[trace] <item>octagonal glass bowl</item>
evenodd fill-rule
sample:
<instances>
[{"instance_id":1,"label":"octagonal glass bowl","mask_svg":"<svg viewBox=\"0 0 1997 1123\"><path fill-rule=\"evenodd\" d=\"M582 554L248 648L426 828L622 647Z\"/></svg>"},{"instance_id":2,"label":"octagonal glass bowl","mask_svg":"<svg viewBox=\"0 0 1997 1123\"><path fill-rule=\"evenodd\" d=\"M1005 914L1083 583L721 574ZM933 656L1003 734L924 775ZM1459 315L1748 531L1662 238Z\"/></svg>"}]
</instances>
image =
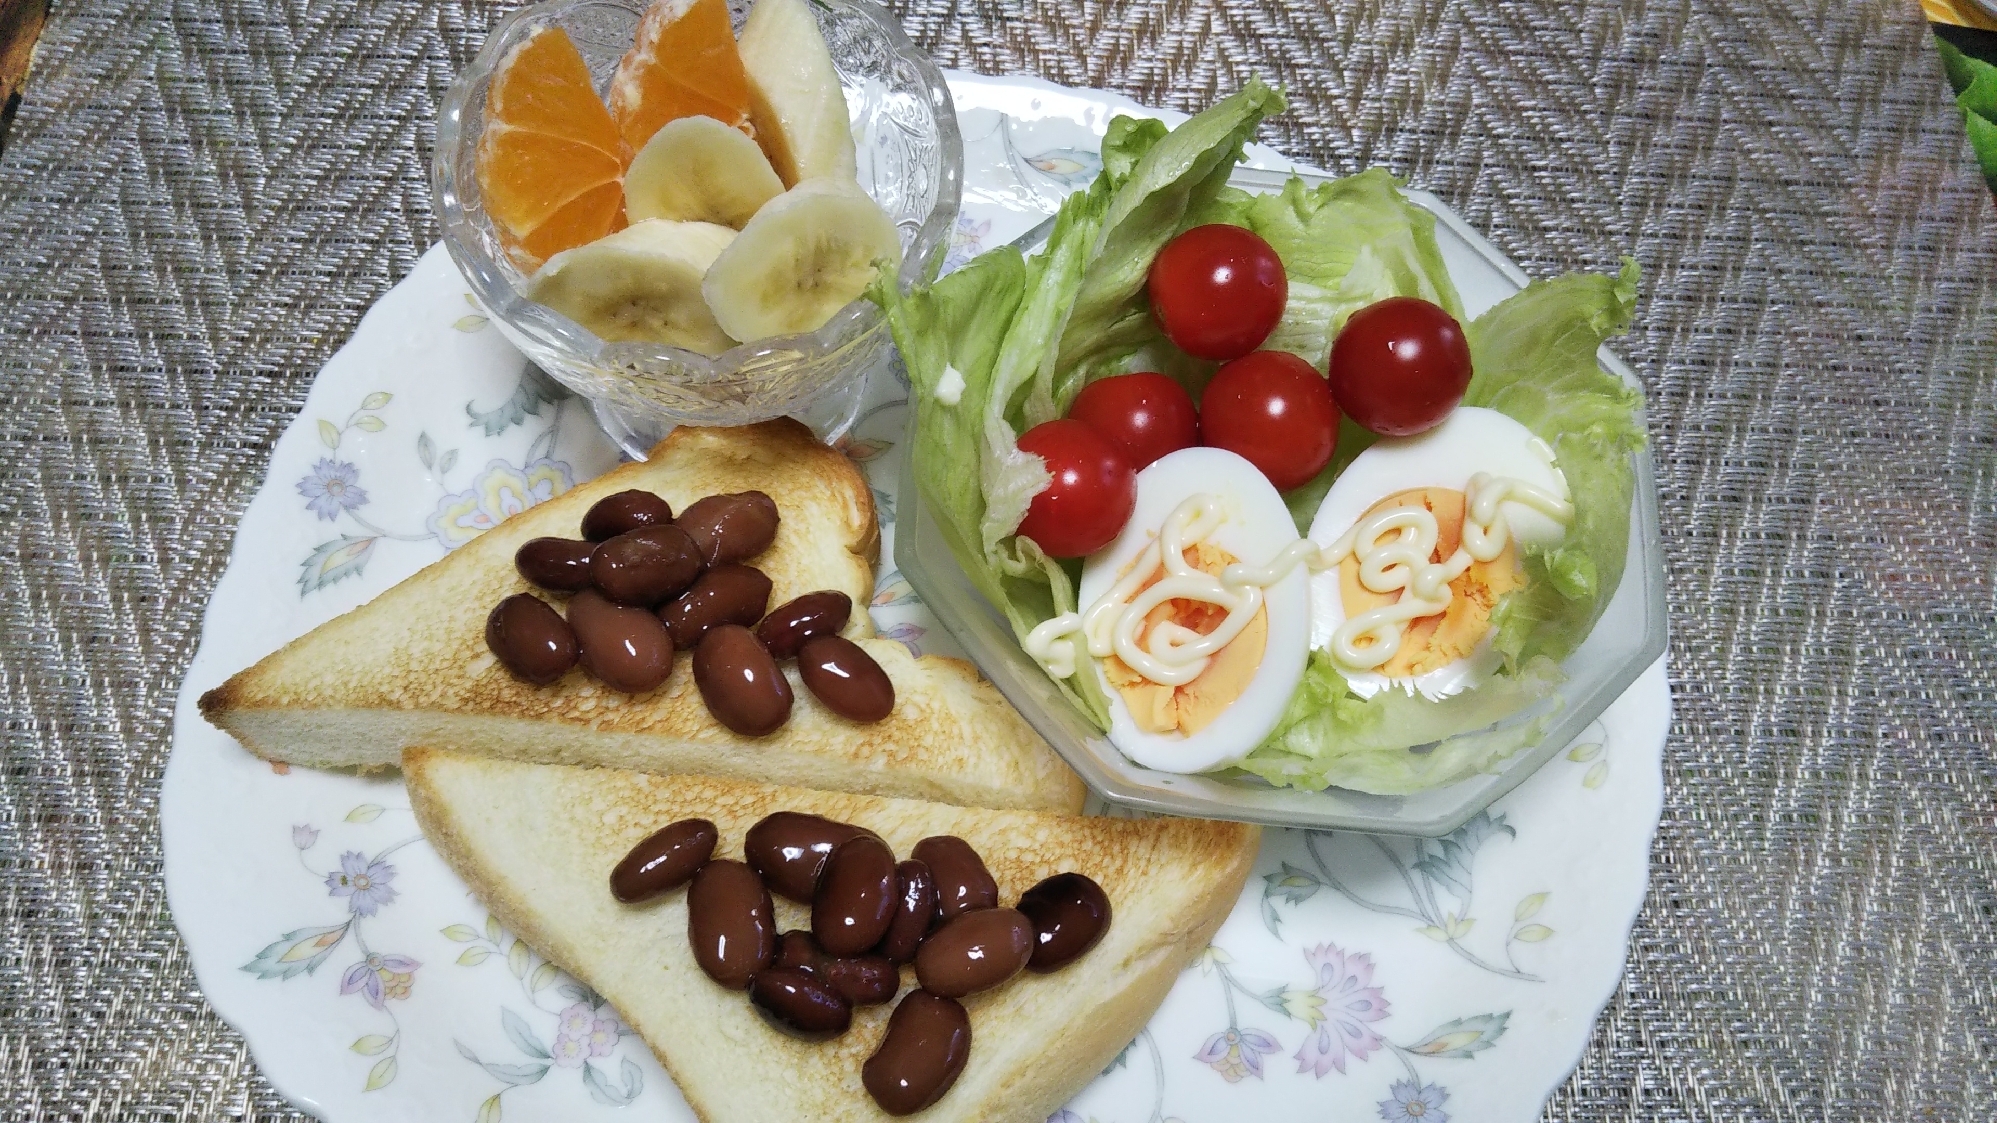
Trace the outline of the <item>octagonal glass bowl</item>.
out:
<instances>
[{"instance_id":1,"label":"octagonal glass bowl","mask_svg":"<svg viewBox=\"0 0 1997 1123\"><path fill-rule=\"evenodd\" d=\"M895 534L895 560L912 587L993 683L1098 795L1112 805L1156 813L1247 821L1271 825L1435 837L1448 833L1513 788L1572 742L1665 650L1667 635L1655 481L1647 452L1634 455L1635 485L1627 562L1623 578L1589 637L1562 665L1566 680L1551 699L1508 718L1508 722L1545 721L1541 740L1498 764L1494 771L1410 796L1383 796L1336 788L1315 792L1275 787L1253 777L1177 774L1149 769L1127 759L1066 700L1038 665L1022 651L1004 617L976 590L955 559L914 481L913 467L904 463ZM1438 200L1424 192L1408 191L1410 200L1437 216L1436 232L1444 260L1472 317L1525 286L1528 277ZM1278 191L1290 174L1240 168L1231 182L1250 191ZM1605 348L1598 357L1606 369L1638 387L1627 366ZM1043 246L1051 221L1014 243L1029 254ZM1313 187L1325 177L1301 175Z\"/></svg>"},{"instance_id":2,"label":"octagonal glass bowl","mask_svg":"<svg viewBox=\"0 0 1997 1123\"><path fill-rule=\"evenodd\" d=\"M595 406L606 427L628 447L679 423L733 425L801 414L825 435L834 436L849 420L866 372L887 355L891 337L879 309L863 299L849 304L815 332L753 341L714 357L660 344L604 341L572 320L521 295L527 275L505 252L483 204L476 166L488 92L498 65L514 47L545 26L560 26L577 45L602 95L629 47L649 0L551 0L519 10L497 24L471 66L458 77L443 102L432 171L435 204L449 252L494 323L530 360ZM950 93L937 67L913 45L893 16L869 0L809 0L842 82L856 143L859 182L897 224L904 253L899 279L904 288L929 277L946 250L961 195L962 146ZM748 0L730 0L731 17L738 31L749 10Z\"/></svg>"}]
</instances>

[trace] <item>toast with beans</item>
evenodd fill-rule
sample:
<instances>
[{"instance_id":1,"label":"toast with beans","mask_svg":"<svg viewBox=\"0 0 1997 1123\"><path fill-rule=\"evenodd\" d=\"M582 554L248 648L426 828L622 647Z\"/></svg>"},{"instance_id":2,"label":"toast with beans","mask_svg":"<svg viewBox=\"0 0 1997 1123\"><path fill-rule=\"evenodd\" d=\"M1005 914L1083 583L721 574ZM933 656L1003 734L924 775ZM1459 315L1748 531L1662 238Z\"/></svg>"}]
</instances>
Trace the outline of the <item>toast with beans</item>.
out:
<instances>
[{"instance_id":1,"label":"toast with beans","mask_svg":"<svg viewBox=\"0 0 1997 1123\"><path fill-rule=\"evenodd\" d=\"M504 925L548 959L593 987L653 1049L701 1120L714 1123L755 1120L887 1120L880 1095L934 1096L935 1065L918 1039L892 1037L891 1022L945 1009L955 1018L967 1055L919 1117L927 1120L1042 1121L1093 1079L1144 1026L1180 973L1207 944L1238 898L1257 850L1258 829L1237 823L1175 819L1122 819L972 808L710 778L525 764L476 753L418 747L402 758L412 806L427 839ZM872 835L897 857L920 855L922 840L953 835L983 859L1000 906L942 921L888 985L891 1000L852 1006L844 1030L815 1041L785 1031L764 1009L801 1019L764 994L768 980L718 982L710 950L712 923L691 924L690 908L702 908L730 877L756 885L757 844L748 843L750 829L777 811L817 815ZM987 989L949 999L946 983L930 981L929 949L966 918L995 918L1049 877L1074 873L1098 885L1108 904L1097 940L1048 972L1028 968ZM613 889L613 870L660 829L697 819L702 848L671 880L693 879L628 904ZM769 926L786 935L762 973L776 978L800 929L816 929L810 909L777 895ZM837 848L815 884L823 901L839 864L857 840ZM781 893L783 876L764 876Z\"/></svg>"},{"instance_id":2,"label":"toast with beans","mask_svg":"<svg viewBox=\"0 0 1997 1123\"><path fill-rule=\"evenodd\" d=\"M369 770L395 766L404 748L420 744L474 745L490 755L540 762L779 781L811 788L935 800L971 806L1077 811L1085 793L1080 781L969 663L911 653L901 643L877 637L867 612L880 538L870 488L851 461L792 420L778 420L741 428L676 428L643 462L626 465L510 518L359 608L316 628L201 697L202 714L261 758L294 765ZM872 663L892 685L893 709L877 721L852 720L813 694L795 663L778 668L775 686L795 699L771 732L761 695L716 716L695 680L697 659L682 653L658 685L634 693L613 687L641 670L600 659L585 667L503 665L487 635L495 605L512 600L514 634L542 638L534 629L566 607L570 621L646 610L569 603L597 592L553 593L528 584L515 560L523 544L540 538L579 539L584 518L603 499L633 489L654 494L678 513L710 496L763 492L780 515L773 540L747 563L762 576L746 577L741 566L711 566L700 580L727 576L763 582L771 607L820 589L849 596L853 610L825 658ZM731 631L713 676L723 678L759 649ZM552 554L534 563L556 574L572 561Z\"/></svg>"}]
</instances>

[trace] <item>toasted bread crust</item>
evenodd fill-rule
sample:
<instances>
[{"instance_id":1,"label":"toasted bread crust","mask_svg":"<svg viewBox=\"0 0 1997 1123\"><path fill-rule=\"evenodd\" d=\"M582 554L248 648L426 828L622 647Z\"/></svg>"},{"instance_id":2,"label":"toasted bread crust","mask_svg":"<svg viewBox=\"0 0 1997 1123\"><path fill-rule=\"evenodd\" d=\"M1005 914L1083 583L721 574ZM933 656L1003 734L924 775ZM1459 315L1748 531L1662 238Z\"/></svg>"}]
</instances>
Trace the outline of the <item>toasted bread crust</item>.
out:
<instances>
[{"instance_id":1,"label":"toasted bread crust","mask_svg":"<svg viewBox=\"0 0 1997 1123\"><path fill-rule=\"evenodd\" d=\"M871 488L848 458L821 443L802 425L786 418L743 428L676 428L643 463L630 463L515 516L352 612L321 625L201 697L202 714L264 759L314 767L380 768L394 765L401 748L441 736L523 759L722 774L985 805L1078 809L1085 792L1080 782L996 692L963 661L912 657L900 643L877 639L867 612L879 539ZM897 710L879 724L859 725L825 711L800 685L791 722L768 738L743 738L715 723L699 696L684 658L661 688L635 697L604 687L579 668L546 688L521 682L499 666L483 642L484 617L503 596L531 590L511 561L521 543L538 536L577 537L581 516L597 499L631 487L657 492L677 510L708 494L757 489L777 500L782 520L773 546L754 561L773 581L772 605L808 591L837 588L857 605L844 633L867 648L897 685Z\"/></svg>"},{"instance_id":2,"label":"toasted bread crust","mask_svg":"<svg viewBox=\"0 0 1997 1123\"><path fill-rule=\"evenodd\" d=\"M859 1083L859 1067L879 1043L890 1007L858 1009L851 1032L831 1042L809 1045L764 1026L740 994L725 991L698 972L687 946L683 892L640 906L620 906L607 893L607 872L636 841L668 822L690 817L710 818L720 830L716 856L740 858L747 827L774 810L805 811L869 827L904 856L927 834L955 833L979 849L1008 903L1045 876L1073 869L1097 880L1112 902L1113 922L1102 944L1052 975L1023 974L1004 987L966 999L973 1026L971 1061L955 1087L920 1119L1039 1122L1089 1082L1140 1029L1232 908L1253 863L1260 832L1247 825L1195 820L1129 820L962 808L706 778L534 766L430 748L413 748L403 758L413 810L432 845L511 932L608 998L654 1050L702 1120L831 1119L886 1120ZM780 927L801 927L805 910L779 900Z\"/></svg>"}]
</instances>

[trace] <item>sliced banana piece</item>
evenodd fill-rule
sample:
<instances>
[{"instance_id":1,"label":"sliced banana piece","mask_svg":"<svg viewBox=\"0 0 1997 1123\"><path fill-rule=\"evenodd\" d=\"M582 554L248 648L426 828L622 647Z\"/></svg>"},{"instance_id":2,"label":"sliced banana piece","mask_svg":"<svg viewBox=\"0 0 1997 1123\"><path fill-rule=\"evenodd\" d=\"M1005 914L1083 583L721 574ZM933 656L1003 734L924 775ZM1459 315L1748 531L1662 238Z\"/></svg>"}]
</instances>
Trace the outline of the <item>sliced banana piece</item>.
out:
<instances>
[{"instance_id":1,"label":"sliced banana piece","mask_svg":"<svg viewBox=\"0 0 1997 1123\"><path fill-rule=\"evenodd\" d=\"M890 270L900 267L901 249L896 227L880 207L849 179L809 179L767 203L711 265L701 288L718 324L734 338L747 341L816 330L841 308L861 296L885 262Z\"/></svg>"},{"instance_id":2,"label":"sliced banana piece","mask_svg":"<svg viewBox=\"0 0 1997 1123\"><path fill-rule=\"evenodd\" d=\"M836 69L807 0L756 0L737 40L751 95L751 118L758 139L784 183L790 187L813 177L855 178L857 165L848 109Z\"/></svg>"},{"instance_id":3,"label":"sliced banana piece","mask_svg":"<svg viewBox=\"0 0 1997 1123\"><path fill-rule=\"evenodd\" d=\"M710 312L702 291L703 275L737 236L734 230L713 223L654 220L636 222L619 232L555 255L531 278L525 295L566 315L608 342L660 342L713 356L735 345Z\"/></svg>"},{"instance_id":4,"label":"sliced banana piece","mask_svg":"<svg viewBox=\"0 0 1997 1123\"><path fill-rule=\"evenodd\" d=\"M633 159L624 177L625 209L630 220L657 219L711 223L741 229L765 202L783 192L784 186L758 144L740 131L710 117L694 116L672 120L656 132Z\"/></svg>"}]
</instances>

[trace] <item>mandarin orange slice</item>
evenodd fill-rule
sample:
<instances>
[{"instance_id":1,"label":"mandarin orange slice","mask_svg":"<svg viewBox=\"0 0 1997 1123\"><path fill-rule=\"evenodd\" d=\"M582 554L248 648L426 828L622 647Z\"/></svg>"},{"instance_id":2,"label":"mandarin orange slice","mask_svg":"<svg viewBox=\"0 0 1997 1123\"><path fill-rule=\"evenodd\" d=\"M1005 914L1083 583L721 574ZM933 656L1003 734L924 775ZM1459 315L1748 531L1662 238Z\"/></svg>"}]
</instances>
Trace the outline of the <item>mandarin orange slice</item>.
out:
<instances>
[{"instance_id":1,"label":"mandarin orange slice","mask_svg":"<svg viewBox=\"0 0 1997 1123\"><path fill-rule=\"evenodd\" d=\"M640 23L633 49L623 57L610 88L609 108L624 141L634 153L666 123L687 116L707 116L746 132L750 114L749 85L734 37L725 0L656 0Z\"/></svg>"},{"instance_id":2,"label":"mandarin orange slice","mask_svg":"<svg viewBox=\"0 0 1997 1123\"><path fill-rule=\"evenodd\" d=\"M607 109L595 91L586 63L565 32L551 26L535 33L503 59L487 96L485 128L480 142L477 171L485 206L501 237L521 266L530 268L558 252L595 240L624 227L621 179L628 155Z\"/></svg>"}]
</instances>

